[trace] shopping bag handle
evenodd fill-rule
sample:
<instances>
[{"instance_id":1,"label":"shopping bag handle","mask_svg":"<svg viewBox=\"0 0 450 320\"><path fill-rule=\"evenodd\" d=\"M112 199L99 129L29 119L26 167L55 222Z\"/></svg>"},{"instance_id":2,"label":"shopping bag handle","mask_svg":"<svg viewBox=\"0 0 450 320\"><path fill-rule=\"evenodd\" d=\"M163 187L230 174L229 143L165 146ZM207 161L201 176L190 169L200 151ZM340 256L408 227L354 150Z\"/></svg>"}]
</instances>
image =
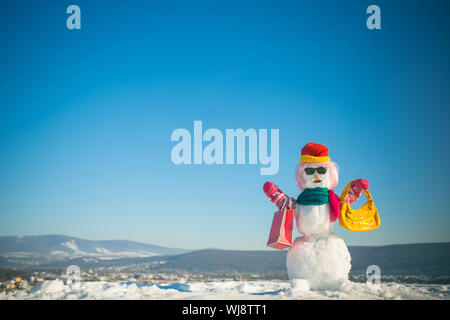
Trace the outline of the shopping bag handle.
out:
<instances>
[{"instance_id":1,"label":"shopping bag handle","mask_svg":"<svg viewBox=\"0 0 450 320\"><path fill-rule=\"evenodd\" d=\"M292 210L291 206L292 208L292 199L290 197L286 196L286 199L285 199L281 208L281 210L286 208L289 203L290 210L291 208Z\"/></svg>"}]
</instances>

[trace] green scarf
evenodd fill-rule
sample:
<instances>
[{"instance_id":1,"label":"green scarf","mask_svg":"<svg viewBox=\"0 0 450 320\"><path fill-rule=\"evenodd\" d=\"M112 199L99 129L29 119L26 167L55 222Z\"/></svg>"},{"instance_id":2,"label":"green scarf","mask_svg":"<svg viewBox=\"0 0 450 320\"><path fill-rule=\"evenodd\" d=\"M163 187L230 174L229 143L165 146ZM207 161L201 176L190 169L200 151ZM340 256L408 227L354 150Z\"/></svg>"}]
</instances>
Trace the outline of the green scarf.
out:
<instances>
[{"instance_id":1,"label":"green scarf","mask_svg":"<svg viewBox=\"0 0 450 320\"><path fill-rule=\"evenodd\" d=\"M315 188L307 188L302 192L300 194L297 199L297 203L301 204L302 205L320 205L325 204L329 202L329 189L321 187L317 187Z\"/></svg>"}]
</instances>

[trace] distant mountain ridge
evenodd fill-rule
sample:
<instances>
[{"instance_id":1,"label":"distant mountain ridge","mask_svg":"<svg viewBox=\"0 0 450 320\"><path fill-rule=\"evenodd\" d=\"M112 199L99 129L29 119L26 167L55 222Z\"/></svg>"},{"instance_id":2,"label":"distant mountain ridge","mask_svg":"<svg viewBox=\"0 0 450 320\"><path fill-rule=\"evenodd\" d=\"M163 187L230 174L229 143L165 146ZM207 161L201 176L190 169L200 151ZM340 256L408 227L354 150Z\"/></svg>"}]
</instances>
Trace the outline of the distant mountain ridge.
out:
<instances>
[{"instance_id":1,"label":"distant mountain ridge","mask_svg":"<svg viewBox=\"0 0 450 320\"><path fill-rule=\"evenodd\" d=\"M365 274L368 266L373 265L379 265L382 274L389 275L417 275L440 276L450 276L450 243L425 243L421 244L392 245L384 246L349 246L352 262L351 274ZM181 270L196 272L215 273L219 272L268 273L278 274L286 272L285 260L287 251L245 251L223 250L199 250L165 258L163 264L155 265L154 269L167 272Z\"/></svg>"},{"instance_id":2,"label":"distant mountain ridge","mask_svg":"<svg viewBox=\"0 0 450 320\"><path fill-rule=\"evenodd\" d=\"M170 255L183 253L189 251L185 249L171 248L125 240L104 240L100 241L92 240L87 240L69 236L61 235L42 235L38 236L26 236L22 237L10 236L0 236L0 257L4 259L8 259L12 260L16 259L34 259L47 261L73 259L81 257L90 257L107 260L114 259L142 257L148 257L160 255Z\"/></svg>"},{"instance_id":3,"label":"distant mountain ridge","mask_svg":"<svg viewBox=\"0 0 450 320\"><path fill-rule=\"evenodd\" d=\"M99 241L86 240L64 236L38 236L36 237L0 237L0 267L19 268L53 268L64 269L68 266L74 264L83 268L110 268L123 267L131 272L183 272L216 274L221 273L249 273L272 274L276 277L286 274L285 260L287 251L270 250L258 251L208 249L193 251L182 249L169 248L123 240ZM376 246L349 246L352 262L351 274L365 274L368 265L378 265L383 275L413 275L450 276L450 242L445 243L428 243ZM62 251L67 253L56 253L53 251Z\"/></svg>"}]
</instances>

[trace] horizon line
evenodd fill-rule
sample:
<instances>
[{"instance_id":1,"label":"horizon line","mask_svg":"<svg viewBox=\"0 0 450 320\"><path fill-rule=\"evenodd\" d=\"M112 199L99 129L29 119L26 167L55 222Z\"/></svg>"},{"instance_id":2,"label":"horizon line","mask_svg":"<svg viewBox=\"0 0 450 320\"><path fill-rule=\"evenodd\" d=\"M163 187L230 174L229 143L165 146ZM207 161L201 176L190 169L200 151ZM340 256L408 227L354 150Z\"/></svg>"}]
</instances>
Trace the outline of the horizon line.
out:
<instances>
[{"instance_id":1,"label":"horizon line","mask_svg":"<svg viewBox=\"0 0 450 320\"><path fill-rule=\"evenodd\" d=\"M269 248L263 249L243 250L237 249L208 248L193 249L185 248L164 246L162 245L133 240L125 239L111 239L95 240L68 235L62 234L38 234L36 235L0 235L0 237L14 237L18 238L25 237L33 237L56 236L62 236L71 238L75 238L80 240L95 241L127 241L132 242L149 245L162 247L170 249L177 249L191 251L212 250L235 251L273 251ZM450 243L450 241L441 241L439 242L424 242L402 243L396 243L381 245L346 245L349 247L380 247L408 245L438 244L443 244ZM284 251L283 249L278 251Z\"/></svg>"}]
</instances>

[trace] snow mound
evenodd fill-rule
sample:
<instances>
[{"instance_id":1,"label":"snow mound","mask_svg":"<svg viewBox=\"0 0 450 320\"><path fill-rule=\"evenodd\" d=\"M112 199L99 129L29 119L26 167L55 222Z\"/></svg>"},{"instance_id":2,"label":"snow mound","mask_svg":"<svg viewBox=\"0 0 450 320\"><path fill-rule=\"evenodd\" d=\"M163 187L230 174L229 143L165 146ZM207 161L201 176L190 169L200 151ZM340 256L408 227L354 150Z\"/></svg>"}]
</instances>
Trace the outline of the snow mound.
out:
<instances>
[{"instance_id":1,"label":"snow mound","mask_svg":"<svg viewBox=\"0 0 450 320\"><path fill-rule=\"evenodd\" d=\"M0 300L13 299L43 299L47 300L60 299L64 300L83 299L93 300L130 299L167 300L174 299L179 300L184 299L243 300L296 299L323 299L356 300L363 299L367 300L380 299L450 299L450 295L446 285L429 285L388 283L377 286L350 282L352 290L309 290L291 293L289 281L237 281L215 282L173 283L165 285L159 284L144 284L117 282L83 282L80 289L74 290L59 280L41 282L28 292L24 291L4 292L0 294Z\"/></svg>"},{"instance_id":2,"label":"snow mound","mask_svg":"<svg viewBox=\"0 0 450 320\"><path fill-rule=\"evenodd\" d=\"M41 282L34 286L30 292L31 293L37 293L42 292L48 294L56 293L61 291L64 290L65 286L62 280L55 280L53 281L49 281Z\"/></svg>"},{"instance_id":3,"label":"snow mound","mask_svg":"<svg viewBox=\"0 0 450 320\"><path fill-rule=\"evenodd\" d=\"M319 238L310 238L307 242L304 236L297 238L287 254L286 262L288 274L290 279L308 279L310 287L314 289L336 289L343 285L343 281L346 281L351 268L351 258L345 242L335 234L331 234L329 237Z\"/></svg>"}]
</instances>

